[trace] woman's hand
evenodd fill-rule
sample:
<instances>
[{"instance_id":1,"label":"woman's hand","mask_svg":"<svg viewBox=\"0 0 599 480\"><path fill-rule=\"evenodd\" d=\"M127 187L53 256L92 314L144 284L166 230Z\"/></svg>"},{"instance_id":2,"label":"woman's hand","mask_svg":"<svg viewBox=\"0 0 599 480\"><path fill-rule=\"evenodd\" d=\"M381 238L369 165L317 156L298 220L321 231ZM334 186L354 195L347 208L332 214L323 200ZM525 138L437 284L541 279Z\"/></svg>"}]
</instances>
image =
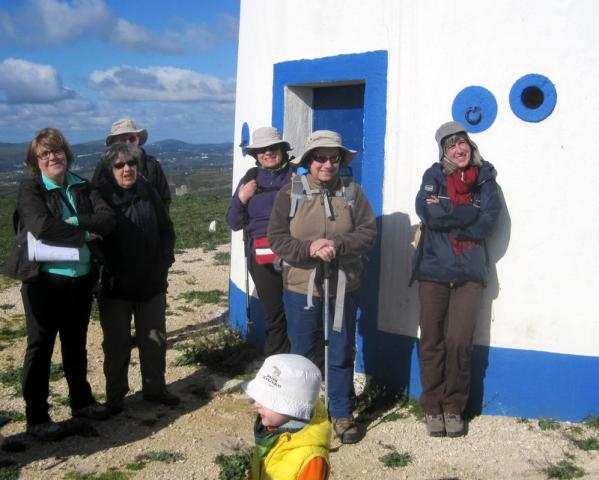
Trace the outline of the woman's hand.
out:
<instances>
[{"instance_id":1,"label":"woman's hand","mask_svg":"<svg viewBox=\"0 0 599 480\"><path fill-rule=\"evenodd\" d=\"M101 235L93 233L90 233L89 237L87 240L87 242L90 242L96 240L103 240L103 238Z\"/></svg>"},{"instance_id":2,"label":"woman's hand","mask_svg":"<svg viewBox=\"0 0 599 480\"><path fill-rule=\"evenodd\" d=\"M310 256L313 258L319 258L326 262L330 262L335 258L336 254L336 250L334 242L331 240L323 238L312 241L310 245Z\"/></svg>"},{"instance_id":3,"label":"woman's hand","mask_svg":"<svg viewBox=\"0 0 599 480\"><path fill-rule=\"evenodd\" d=\"M433 195L432 195L425 200L425 201L427 205L434 204L439 204L439 199L437 196Z\"/></svg>"},{"instance_id":4,"label":"woman's hand","mask_svg":"<svg viewBox=\"0 0 599 480\"><path fill-rule=\"evenodd\" d=\"M255 194L257 189L257 185L256 180L250 180L250 181L242 185L239 189L238 193L238 197L242 204L246 204Z\"/></svg>"},{"instance_id":5,"label":"woman's hand","mask_svg":"<svg viewBox=\"0 0 599 480\"><path fill-rule=\"evenodd\" d=\"M319 258L325 262L330 262L334 259L336 255L336 251L334 246L324 246L315 253L315 257Z\"/></svg>"},{"instance_id":6,"label":"woman's hand","mask_svg":"<svg viewBox=\"0 0 599 480\"><path fill-rule=\"evenodd\" d=\"M322 248L327 246L335 248L334 242L331 240L325 238L321 238L311 242L309 251L311 257L316 257L316 252Z\"/></svg>"}]
</instances>

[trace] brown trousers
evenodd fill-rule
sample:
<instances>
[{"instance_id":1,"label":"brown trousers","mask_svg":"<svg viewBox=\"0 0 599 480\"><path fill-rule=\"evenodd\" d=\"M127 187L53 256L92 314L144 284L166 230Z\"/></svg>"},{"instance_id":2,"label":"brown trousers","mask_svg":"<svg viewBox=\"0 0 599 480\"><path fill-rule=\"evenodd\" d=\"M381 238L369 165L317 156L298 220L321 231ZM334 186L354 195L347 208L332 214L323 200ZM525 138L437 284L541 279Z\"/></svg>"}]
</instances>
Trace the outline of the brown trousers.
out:
<instances>
[{"instance_id":1,"label":"brown trousers","mask_svg":"<svg viewBox=\"0 0 599 480\"><path fill-rule=\"evenodd\" d=\"M420 403L427 414L451 413L462 414L468 401L470 386L470 368L473 334L479 309L483 285L476 282L467 282L459 284L452 284L421 281L419 285L420 311L420 326L421 332L419 349L420 359L420 372L422 391Z\"/></svg>"}]
</instances>

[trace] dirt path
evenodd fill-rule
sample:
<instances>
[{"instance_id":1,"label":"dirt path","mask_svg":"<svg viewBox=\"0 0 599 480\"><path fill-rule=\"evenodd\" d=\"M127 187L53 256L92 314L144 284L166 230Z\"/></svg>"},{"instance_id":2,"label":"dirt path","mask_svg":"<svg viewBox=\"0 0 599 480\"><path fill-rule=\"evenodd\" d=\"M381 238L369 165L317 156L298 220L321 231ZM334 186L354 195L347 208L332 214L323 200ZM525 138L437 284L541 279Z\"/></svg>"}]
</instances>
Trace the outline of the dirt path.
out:
<instances>
[{"instance_id":1,"label":"dirt path","mask_svg":"<svg viewBox=\"0 0 599 480\"><path fill-rule=\"evenodd\" d=\"M179 298L180 293L196 290L228 290L228 266L215 265L214 253L191 250L178 256L170 276L168 331L167 376L170 389L182 397L182 404L175 408L151 405L141 399L137 351L133 350L133 364L130 370L131 391L126 401L127 411L104 422L92 422L98 436L75 435L54 443L42 444L22 433L26 427L23 421L13 421L1 431L27 448L21 452L0 452L2 464L13 462L19 466L19 479L84 478L72 472L97 474L111 470L127 473L131 478L192 479L217 479L220 471L213 458L220 453L231 454L237 449L251 445L252 406L249 400L239 393L226 393L240 381L218 377L201 368L173 365L174 360L183 352L179 349L197 333L225 319L226 304L196 307ZM599 438L599 430L568 424L559 424L556 430L541 430L537 422L505 417L477 417L471 422L468 436L460 439L434 439L426 436L423 424L407 413L393 422L372 421L366 439L357 445L343 446L334 440L331 454L333 479L543 479L548 477L542 470L565 459L586 471L585 479L599 479L599 451L581 451L571 439ZM90 382L99 399L103 399L104 381L102 370L101 333L99 322L92 320L88 340ZM6 345L0 352L0 368L2 372L21 365L26 340L22 337ZM23 312L17 286L0 291L0 317L11 318ZM69 409L63 405L66 396L66 381L62 379L52 383L51 414L55 420L69 419ZM14 395L14 388L0 384L0 410L24 412L23 399ZM406 467L394 469L383 466L379 458L394 451L411 455L411 461ZM167 452L160 457L173 462L147 460L143 466L135 458L150 452ZM213 395L205 395L206 388L215 388ZM139 470L127 469L133 463ZM52 362L61 363L56 354Z\"/></svg>"}]
</instances>

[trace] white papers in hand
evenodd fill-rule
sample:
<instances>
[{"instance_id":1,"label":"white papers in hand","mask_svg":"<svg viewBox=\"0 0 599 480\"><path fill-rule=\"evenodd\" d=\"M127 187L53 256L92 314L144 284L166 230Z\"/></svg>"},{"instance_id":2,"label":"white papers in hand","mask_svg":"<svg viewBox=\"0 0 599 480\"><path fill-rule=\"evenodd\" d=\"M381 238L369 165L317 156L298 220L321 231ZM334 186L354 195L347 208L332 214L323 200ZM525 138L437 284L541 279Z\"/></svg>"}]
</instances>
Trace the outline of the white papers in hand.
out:
<instances>
[{"instance_id":1,"label":"white papers in hand","mask_svg":"<svg viewBox=\"0 0 599 480\"><path fill-rule=\"evenodd\" d=\"M28 231L27 235L28 253L29 261L45 262L48 261L79 261L79 249L75 247L67 247L48 245L37 239Z\"/></svg>"}]
</instances>

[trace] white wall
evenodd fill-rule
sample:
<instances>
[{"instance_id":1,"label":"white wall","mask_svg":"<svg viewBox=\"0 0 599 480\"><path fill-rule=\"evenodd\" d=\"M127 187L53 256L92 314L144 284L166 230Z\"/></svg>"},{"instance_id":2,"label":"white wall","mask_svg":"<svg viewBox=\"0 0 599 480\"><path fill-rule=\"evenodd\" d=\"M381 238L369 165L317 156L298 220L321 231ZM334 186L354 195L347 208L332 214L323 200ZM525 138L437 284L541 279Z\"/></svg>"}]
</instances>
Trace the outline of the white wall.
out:
<instances>
[{"instance_id":1,"label":"white wall","mask_svg":"<svg viewBox=\"0 0 599 480\"><path fill-rule=\"evenodd\" d=\"M599 259L595 245L599 232L598 173L596 134L599 130L599 98L594 89L599 70L599 31L594 24L599 15L599 4L591 0L568 1L465 1L326 0L242 0L235 139L239 143L242 122L248 122L251 130L271 123L273 63L387 49L389 59L386 152L382 254L388 267L381 270L380 328L387 331L415 335L417 320L416 286L408 289L409 251L396 245L407 245L411 232L408 225L394 219L408 215L411 226L418 223L413 204L423 171L435 161L437 150L433 134L440 124L451 119L451 105L456 94L466 86L479 85L491 90L499 104L496 122L487 130L473 136L485 158L496 166L507 207L497 236L489 243L496 263L497 282L490 278L476 342L497 346L599 356ZM554 113L541 123L526 123L510 111L508 96L514 81L528 73L542 73L556 85L558 99ZM239 235L235 235L232 256L232 281L243 289L243 254ZM252 163L236 149L234 175L235 184Z\"/></svg>"}]
</instances>

